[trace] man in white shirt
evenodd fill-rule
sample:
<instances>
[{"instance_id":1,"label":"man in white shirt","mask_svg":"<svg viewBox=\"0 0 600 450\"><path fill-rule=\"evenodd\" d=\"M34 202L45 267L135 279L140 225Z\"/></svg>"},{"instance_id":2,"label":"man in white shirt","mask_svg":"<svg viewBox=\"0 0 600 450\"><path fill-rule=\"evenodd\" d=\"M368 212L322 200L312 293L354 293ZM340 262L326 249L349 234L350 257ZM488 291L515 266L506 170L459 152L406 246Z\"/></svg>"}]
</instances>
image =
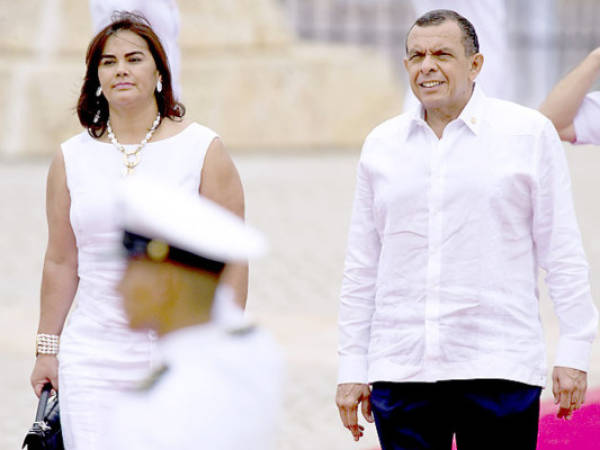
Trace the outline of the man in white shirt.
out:
<instances>
[{"instance_id":1,"label":"man in white shirt","mask_svg":"<svg viewBox=\"0 0 600 450\"><path fill-rule=\"evenodd\" d=\"M588 54L584 60L554 87L541 106L540 111L552 120L562 140L577 144L591 144L600 145L600 91L587 92L600 75L600 46Z\"/></svg>"},{"instance_id":2,"label":"man in white shirt","mask_svg":"<svg viewBox=\"0 0 600 450\"><path fill-rule=\"evenodd\" d=\"M367 421L375 421L382 449L450 449L454 434L459 449L536 449L540 391L546 382L545 351L538 307L537 272L541 267L562 328L552 379L559 417L568 418L583 403L591 345L596 333L598 315L591 298L587 266L572 202L568 169L561 143L551 122L536 111L508 102L487 97L474 82L484 62L472 23L450 10L435 10L418 19L407 35L405 63L412 89L422 105L375 128L366 139L358 166L357 185L343 280L339 318L339 373L336 400L342 422L357 441L365 429L356 421L359 404Z\"/></svg>"},{"instance_id":3,"label":"man in white shirt","mask_svg":"<svg viewBox=\"0 0 600 450\"><path fill-rule=\"evenodd\" d=\"M119 287L131 328L138 330L153 330L158 336L154 369L139 388L114 399L113 407L101 434L104 440L99 447L114 450L168 450L172 449L261 450L274 448L274 435L279 407L282 369L279 351L269 334L247 323L222 325L211 320L212 302L225 262L245 261L264 252L264 240L261 234L247 226L237 217L205 198L184 194L165 186L135 178L129 181L122 193L121 211L125 230L123 243L127 253L128 265Z\"/></svg>"}]
</instances>

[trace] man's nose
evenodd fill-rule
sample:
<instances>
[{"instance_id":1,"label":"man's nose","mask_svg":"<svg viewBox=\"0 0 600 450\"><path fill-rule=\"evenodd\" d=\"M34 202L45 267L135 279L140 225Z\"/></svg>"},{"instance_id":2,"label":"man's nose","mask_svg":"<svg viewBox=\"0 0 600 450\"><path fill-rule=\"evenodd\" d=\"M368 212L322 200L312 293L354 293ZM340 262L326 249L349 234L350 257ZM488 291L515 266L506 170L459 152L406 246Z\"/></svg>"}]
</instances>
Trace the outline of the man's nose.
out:
<instances>
[{"instance_id":1,"label":"man's nose","mask_svg":"<svg viewBox=\"0 0 600 450\"><path fill-rule=\"evenodd\" d=\"M421 72L426 73L428 73L436 69L437 67L436 63L434 59L430 54L425 54L421 63Z\"/></svg>"}]
</instances>

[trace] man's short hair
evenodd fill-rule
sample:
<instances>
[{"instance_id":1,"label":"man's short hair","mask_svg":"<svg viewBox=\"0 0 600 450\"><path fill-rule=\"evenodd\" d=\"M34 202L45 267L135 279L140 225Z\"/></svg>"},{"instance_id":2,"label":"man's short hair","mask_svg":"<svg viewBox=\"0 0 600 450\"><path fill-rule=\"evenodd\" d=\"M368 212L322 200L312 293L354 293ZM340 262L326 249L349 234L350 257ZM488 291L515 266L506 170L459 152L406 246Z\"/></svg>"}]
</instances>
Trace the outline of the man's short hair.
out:
<instances>
[{"instance_id":1,"label":"man's short hair","mask_svg":"<svg viewBox=\"0 0 600 450\"><path fill-rule=\"evenodd\" d=\"M477 35L474 27L470 21L453 10L439 9L427 12L416 20L407 33L407 38L411 30L416 26L425 27L438 25L448 20L455 21L461 30L463 37L463 45L466 55L469 56L479 52L479 44ZM408 54L407 42L406 38L406 51Z\"/></svg>"}]
</instances>

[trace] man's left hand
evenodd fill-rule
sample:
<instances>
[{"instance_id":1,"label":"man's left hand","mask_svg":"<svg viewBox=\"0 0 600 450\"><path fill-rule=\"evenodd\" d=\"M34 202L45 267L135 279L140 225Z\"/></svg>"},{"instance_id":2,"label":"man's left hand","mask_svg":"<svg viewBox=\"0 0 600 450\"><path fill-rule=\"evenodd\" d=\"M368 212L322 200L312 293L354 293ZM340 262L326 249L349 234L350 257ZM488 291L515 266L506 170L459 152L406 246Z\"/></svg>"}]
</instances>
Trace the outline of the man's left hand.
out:
<instances>
[{"instance_id":1,"label":"man's left hand","mask_svg":"<svg viewBox=\"0 0 600 450\"><path fill-rule=\"evenodd\" d=\"M557 414L557 418L563 418L567 420L571 419L573 411L579 409L584 402L587 385L587 373L578 369L556 366L553 370L553 392L555 403L560 405Z\"/></svg>"}]
</instances>

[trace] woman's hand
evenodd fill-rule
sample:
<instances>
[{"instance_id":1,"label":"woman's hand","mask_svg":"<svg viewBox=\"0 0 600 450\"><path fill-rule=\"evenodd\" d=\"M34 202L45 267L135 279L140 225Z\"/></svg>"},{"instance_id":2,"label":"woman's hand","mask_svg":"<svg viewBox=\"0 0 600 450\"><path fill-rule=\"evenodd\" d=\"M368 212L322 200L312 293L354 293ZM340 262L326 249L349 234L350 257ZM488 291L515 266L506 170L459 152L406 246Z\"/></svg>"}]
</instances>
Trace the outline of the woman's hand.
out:
<instances>
[{"instance_id":1,"label":"woman's hand","mask_svg":"<svg viewBox=\"0 0 600 450\"><path fill-rule=\"evenodd\" d=\"M49 382L51 383L55 391L58 391L58 361L56 355L40 354L37 358L30 378L31 384L37 397L39 398L44 385Z\"/></svg>"}]
</instances>

